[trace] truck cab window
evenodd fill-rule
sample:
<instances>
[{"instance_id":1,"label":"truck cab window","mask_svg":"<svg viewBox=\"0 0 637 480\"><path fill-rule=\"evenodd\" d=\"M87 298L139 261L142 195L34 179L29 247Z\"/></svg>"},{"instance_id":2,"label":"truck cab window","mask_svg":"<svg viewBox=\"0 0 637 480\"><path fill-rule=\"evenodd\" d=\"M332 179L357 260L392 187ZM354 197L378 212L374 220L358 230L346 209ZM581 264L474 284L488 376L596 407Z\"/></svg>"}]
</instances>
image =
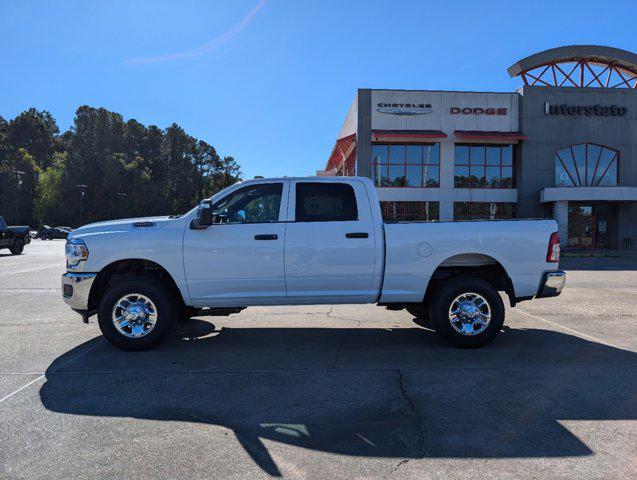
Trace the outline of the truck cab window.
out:
<instances>
[{"instance_id":1,"label":"truck cab window","mask_svg":"<svg viewBox=\"0 0 637 480\"><path fill-rule=\"evenodd\" d=\"M357 221L358 215L355 194L352 186L344 183L315 183L303 182L296 185L296 206L295 221L300 222L350 221Z\"/></svg>"},{"instance_id":2,"label":"truck cab window","mask_svg":"<svg viewBox=\"0 0 637 480\"><path fill-rule=\"evenodd\" d=\"M272 184L262 184L249 186L235 191L213 205L213 223L220 224L261 223L271 223L278 222L279 216L283 183L274 183Z\"/></svg>"}]
</instances>

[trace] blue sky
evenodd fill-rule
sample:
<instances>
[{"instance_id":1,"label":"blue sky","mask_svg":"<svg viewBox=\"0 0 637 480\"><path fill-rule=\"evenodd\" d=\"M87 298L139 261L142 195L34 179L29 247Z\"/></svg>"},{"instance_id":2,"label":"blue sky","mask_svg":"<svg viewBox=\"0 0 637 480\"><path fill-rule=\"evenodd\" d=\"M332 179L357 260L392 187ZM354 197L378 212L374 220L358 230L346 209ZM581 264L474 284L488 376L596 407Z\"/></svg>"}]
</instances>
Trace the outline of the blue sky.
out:
<instances>
[{"instance_id":1,"label":"blue sky","mask_svg":"<svg viewBox=\"0 0 637 480\"><path fill-rule=\"evenodd\" d=\"M176 1L0 1L0 43L2 50L0 77L0 115L9 119L30 106L51 111L62 129L69 128L78 105L102 106L145 123L165 127L176 121L189 133L214 145L221 155L234 155L241 165L245 176L307 175L324 166L357 88L400 88L458 90L513 91L521 82L509 78L505 69L518 59L540 50L567 44L601 44L637 51L637 2L541 1L530 2L287 0Z\"/></svg>"}]
</instances>

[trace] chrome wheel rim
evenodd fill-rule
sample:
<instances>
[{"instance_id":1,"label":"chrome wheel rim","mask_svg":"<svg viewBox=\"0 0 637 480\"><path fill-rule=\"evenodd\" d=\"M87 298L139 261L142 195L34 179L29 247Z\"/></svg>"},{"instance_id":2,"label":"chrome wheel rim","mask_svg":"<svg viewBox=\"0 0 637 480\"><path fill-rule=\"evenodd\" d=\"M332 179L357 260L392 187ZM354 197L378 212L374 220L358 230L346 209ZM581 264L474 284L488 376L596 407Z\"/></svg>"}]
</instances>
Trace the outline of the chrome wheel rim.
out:
<instances>
[{"instance_id":1,"label":"chrome wheel rim","mask_svg":"<svg viewBox=\"0 0 637 480\"><path fill-rule=\"evenodd\" d=\"M156 305L147 296L137 293L131 293L122 297L116 302L112 312L112 321L114 326L119 333L129 338L140 338L149 334L155 326L158 318Z\"/></svg>"},{"instance_id":2,"label":"chrome wheel rim","mask_svg":"<svg viewBox=\"0 0 637 480\"><path fill-rule=\"evenodd\" d=\"M450 323L454 330L463 335L468 336L472 336L480 334L486 329L490 322L492 314L490 305L484 297L479 294L472 292L466 292L456 297L451 303L448 314Z\"/></svg>"}]
</instances>

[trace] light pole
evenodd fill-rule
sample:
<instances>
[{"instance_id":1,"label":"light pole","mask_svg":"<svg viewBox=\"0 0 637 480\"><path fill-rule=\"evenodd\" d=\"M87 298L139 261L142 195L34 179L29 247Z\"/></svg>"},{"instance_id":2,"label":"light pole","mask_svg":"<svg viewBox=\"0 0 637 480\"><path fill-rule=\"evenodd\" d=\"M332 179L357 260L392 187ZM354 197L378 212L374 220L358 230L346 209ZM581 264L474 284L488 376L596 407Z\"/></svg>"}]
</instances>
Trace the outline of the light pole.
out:
<instances>
[{"instance_id":1,"label":"light pole","mask_svg":"<svg viewBox=\"0 0 637 480\"><path fill-rule=\"evenodd\" d=\"M81 217L80 226L84 225L83 224L83 201L85 193L85 189L89 186L81 184L79 184L74 186L81 189L80 210L80 219Z\"/></svg>"},{"instance_id":2,"label":"light pole","mask_svg":"<svg viewBox=\"0 0 637 480\"><path fill-rule=\"evenodd\" d=\"M25 172L13 169L15 170L10 171L16 175L16 194L14 200L14 224L18 224L17 212L18 208L19 194L19 189L22 184L21 175L27 174Z\"/></svg>"}]
</instances>

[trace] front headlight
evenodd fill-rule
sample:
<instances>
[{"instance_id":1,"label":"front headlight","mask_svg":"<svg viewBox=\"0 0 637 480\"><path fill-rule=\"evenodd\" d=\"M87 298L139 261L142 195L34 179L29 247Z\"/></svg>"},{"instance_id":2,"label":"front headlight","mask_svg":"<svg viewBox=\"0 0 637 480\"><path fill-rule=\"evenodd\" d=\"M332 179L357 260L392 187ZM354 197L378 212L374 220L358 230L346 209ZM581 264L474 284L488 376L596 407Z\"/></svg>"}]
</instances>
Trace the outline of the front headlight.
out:
<instances>
[{"instance_id":1,"label":"front headlight","mask_svg":"<svg viewBox=\"0 0 637 480\"><path fill-rule=\"evenodd\" d=\"M71 267L76 266L79 262L88 258L89 252L83 240L79 239L71 238L73 239L67 239L65 247L65 252L67 267Z\"/></svg>"}]
</instances>

